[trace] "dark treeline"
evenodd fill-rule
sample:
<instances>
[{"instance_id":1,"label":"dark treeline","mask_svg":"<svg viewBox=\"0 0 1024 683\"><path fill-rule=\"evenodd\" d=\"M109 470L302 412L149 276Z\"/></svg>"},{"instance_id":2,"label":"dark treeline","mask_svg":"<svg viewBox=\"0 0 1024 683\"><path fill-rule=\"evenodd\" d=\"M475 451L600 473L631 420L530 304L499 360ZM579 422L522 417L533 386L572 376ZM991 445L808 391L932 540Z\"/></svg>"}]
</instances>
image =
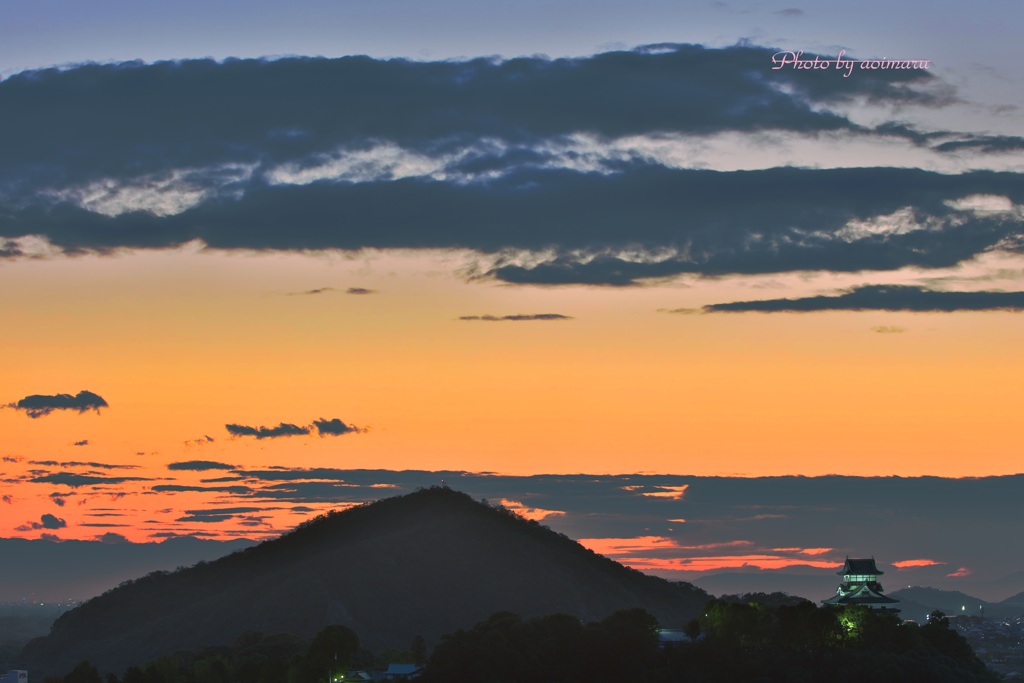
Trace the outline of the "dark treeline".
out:
<instances>
[{"instance_id":1,"label":"dark treeline","mask_svg":"<svg viewBox=\"0 0 1024 683\"><path fill-rule=\"evenodd\" d=\"M860 683L871 682L929 683L993 681L999 678L985 667L961 636L949 628L948 620L937 613L926 626L902 622L898 616L861 607L827 608L804 602L793 605L769 605L717 599L708 605L704 615L683 628L690 641L659 646L656 620L643 610L620 611L599 623L584 624L569 615L554 615L525 621L511 613L499 613L469 629L446 636L433 653L422 680L426 683L479 683L500 681L522 683L609 683L613 682L690 683L719 681Z\"/></svg>"},{"instance_id":2,"label":"dark treeline","mask_svg":"<svg viewBox=\"0 0 1024 683\"><path fill-rule=\"evenodd\" d=\"M331 625L319 632L311 641L286 634L267 635L257 632L246 633L232 645L213 647L166 656L140 667L130 667L120 678L110 673L103 677L91 663L84 661L63 677L47 677L44 683L304 683L342 677L352 666L371 667L377 663L371 653L360 648L357 634L343 625ZM390 653L384 655L396 661L415 657L414 652Z\"/></svg>"},{"instance_id":3,"label":"dark treeline","mask_svg":"<svg viewBox=\"0 0 1024 683\"><path fill-rule=\"evenodd\" d=\"M419 680L428 683L698 683L740 681L794 683L825 681L832 683L965 683L998 681L999 677L987 669L941 613L935 613L925 626L903 621L895 614L858 607L818 607L808 602L776 605L725 599L710 601L703 616L685 625L685 641L659 644L657 620L643 609L620 610L601 621L585 624L573 616L557 614L525 620L512 612L500 612L468 629L446 635L432 653ZM128 671L120 678L108 674L105 679L86 661L63 678L47 679L48 683L308 683L344 675L349 669L367 669L391 661L414 661L425 657L425 646L420 638L407 653L384 653L376 658L360 648L356 633L343 626L328 626L310 642L284 635L248 634L231 646L177 654Z\"/></svg>"}]
</instances>

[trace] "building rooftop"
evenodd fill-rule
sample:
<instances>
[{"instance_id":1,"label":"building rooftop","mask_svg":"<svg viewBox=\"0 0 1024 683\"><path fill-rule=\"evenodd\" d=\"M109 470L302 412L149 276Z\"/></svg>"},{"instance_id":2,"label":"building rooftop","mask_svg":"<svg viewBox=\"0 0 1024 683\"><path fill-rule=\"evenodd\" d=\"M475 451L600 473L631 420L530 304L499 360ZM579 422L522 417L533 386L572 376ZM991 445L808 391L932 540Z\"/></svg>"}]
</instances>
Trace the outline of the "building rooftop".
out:
<instances>
[{"instance_id":1,"label":"building rooftop","mask_svg":"<svg viewBox=\"0 0 1024 683\"><path fill-rule=\"evenodd\" d=\"M839 575L880 575L885 573L877 569L874 558L868 558L854 559L847 557L843 569L836 573Z\"/></svg>"},{"instance_id":2,"label":"building rooftop","mask_svg":"<svg viewBox=\"0 0 1024 683\"><path fill-rule=\"evenodd\" d=\"M854 604L869 606L874 606L894 604L898 603L899 601L884 595L865 584L852 591L845 594L838 594L829 599L823 600L823 604L843 605Z\"/></svg>"}]
</instances>

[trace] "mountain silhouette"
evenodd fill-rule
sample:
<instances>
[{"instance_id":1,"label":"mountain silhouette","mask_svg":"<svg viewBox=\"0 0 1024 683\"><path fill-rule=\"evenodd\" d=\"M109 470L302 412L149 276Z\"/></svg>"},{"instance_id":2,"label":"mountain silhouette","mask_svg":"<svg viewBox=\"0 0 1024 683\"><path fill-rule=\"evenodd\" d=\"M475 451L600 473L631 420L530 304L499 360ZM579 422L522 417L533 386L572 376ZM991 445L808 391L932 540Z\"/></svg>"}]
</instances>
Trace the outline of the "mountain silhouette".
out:
<instances>
[{"instance_id":1,"label":"mountain silhouette","mask_svg":"<svg viewBox=\"0 0 1024 683\"><path fill-rule=\"evenodd\" d=\"M948 616L977 616L982 615L994 618L1010 618L1022 616L1024 609L1019 605L1012 603L1012 597L1000 602L990 602L962 592L945 590L928 587L907 587L886 594L901 601L897 606L901 611L902 617L922 622L934 611L941 611Z\"/></svg>"},{"instance_id":2,"label":"mountain silhouette","mask_svg":"<svg viewBox=\"0 0 1024 683\"><path fill-rule=\"evenodd\" d=\"M656 616L664 627L679 628L702 611L710 596L688 584L652 577L622 566L541 525L448 488L435 487L324 515L282 536L222 558L171 573L156 572L117 587L60 616L48 636L29 642L21 656L34 675L63 674L85 658L102 670L115 672L180 650L230 643L247 631L284 632L310 638L329 623L343 624L355 630L363 644L371 649L406 648L420 634L433 646L443 634L467 627L505 609L526 617L565 612L586 621L599 620L622 608L643 607Z\"/></svg>"}]
</instances>

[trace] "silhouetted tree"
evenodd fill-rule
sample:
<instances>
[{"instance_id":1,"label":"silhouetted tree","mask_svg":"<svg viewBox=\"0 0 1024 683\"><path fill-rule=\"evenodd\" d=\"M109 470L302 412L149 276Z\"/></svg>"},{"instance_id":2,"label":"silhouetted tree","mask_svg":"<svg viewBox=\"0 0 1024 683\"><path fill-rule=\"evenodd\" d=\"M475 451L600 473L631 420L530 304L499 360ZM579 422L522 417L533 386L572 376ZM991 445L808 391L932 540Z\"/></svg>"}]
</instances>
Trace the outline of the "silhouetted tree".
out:
<instances>
[{"instance_id":1,"label":"silhouetted tree","mask_svg":"<svg viewBox=\"0 0 1024 683\"><path fill-rule=\"evenodd\" d=\"M310 644L304 657L292 665L289 674L289 679L300 683L309 680L318 680L329 675L333 677L345 674L348 670L353 656L359 648L359 640L357 634L351 629L342 625L330 625L320 631Z\"/></svg>"},{"instance_id":2,"label":"silhouetted tree","mask_svg":"<svg viewBox=\"0 0 1024 683\"><path fill-rule=\"evenodd\" d=\"M423 665L427 659L427 647L426 642L422 635L417 635L413 640L410 649L414 664Z\"/></svg>"},{"instance_id":3,"label":"silhouetted tree","mask_svg":"<svg viewBox=\"0 0 1024 683\"><path fill-rule=\"evenodd\" d=\"M86 661L82 661L68 674L64 678L64 683L104 683L96 667Z\"/></svg>"}]
</instances>

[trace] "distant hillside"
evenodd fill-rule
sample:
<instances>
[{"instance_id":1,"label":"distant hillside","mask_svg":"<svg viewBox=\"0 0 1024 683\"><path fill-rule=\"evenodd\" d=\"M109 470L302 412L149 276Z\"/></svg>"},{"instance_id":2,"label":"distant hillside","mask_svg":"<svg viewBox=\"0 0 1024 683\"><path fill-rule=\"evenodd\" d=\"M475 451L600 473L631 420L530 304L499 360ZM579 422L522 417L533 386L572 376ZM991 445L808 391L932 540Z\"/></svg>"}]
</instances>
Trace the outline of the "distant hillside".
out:
<instances>
[{"instance_id":1,"label":"distant hillside","mask_svg":"<svg viewBox=\"0 0 1024 683\"><path fill-rule=\"evenodd\" d=\"M935 610L939 610L949 616L975 616L982 615L995 618L1018 616L1024 613L1024 608L1006 602L1000 603L992 603L958 591L949 591L927 587L911 587L886 593L891 597L900 600L900 604L896 605L901 611L902 617L920 622Z\"/></svg>"},{"instance_id":2,"label":"distant hillside","mask_svg":"<svg viewBox=\"0 0 1024 683\"><path fill-rule=\"evenodd\" d=\"M476 623L499 610L510 610L526 617L562 612L596 621L621 608L644 607L666 626L679 628L702 610L710 596L696 587L645 575L614 562L545 527L446 488L431 488L321 517L281 537L221 559L172 573L155 573L116 588L61 616L49 636L30 643L23 653L23 664L37 674L64 673L84 658L103 670L115 672L178 650L232 642L245 631L286 632L309 638L330 622L352 627L368 648L406 647L420 634L433 646L443 634Z\"/></svg>"},{"instance_id":3,"label":"distant hillside","mask_svg":"<svg viewBox=\"0 0 1024 683\"><path fill-rule=\"evenodd\" d=\"M173 569L219 558L232 552L255 545L254 541L243 539L224 542L187 537L167 539L158 543L112 543L73 540L59 541L0 538L0 587L0 601L16 603L27 597L32 602L62 602L71 599L80 601L96 596L126 580L154 571Z\"/></svg>"},{"instance_id":4,"label":"distant hillside","mask_svg":"<svg viewBox=\"0 0 1024 683\"><path fill-rule=\"evenodd\" d=\"M1000 604L1024 607L1024 592L1021 592L1002 600Z\"/></svg>"},{"instance_id":5,"label":"distant hillside","mask_svg":"<svg viewBox=\"0 0 1024 683\"><path fill-rule=\"evenodd\" d=\"M835 594L840 578L832 571L813 568L811 572L799 573L790 573L794 569L790 567L790 572L774 570L724 572L709 574L693 580L694 584L712 594L739 594L756 592L767 593L781 592L801 597L816 603Z\"/></svg>"}]
</instances>

